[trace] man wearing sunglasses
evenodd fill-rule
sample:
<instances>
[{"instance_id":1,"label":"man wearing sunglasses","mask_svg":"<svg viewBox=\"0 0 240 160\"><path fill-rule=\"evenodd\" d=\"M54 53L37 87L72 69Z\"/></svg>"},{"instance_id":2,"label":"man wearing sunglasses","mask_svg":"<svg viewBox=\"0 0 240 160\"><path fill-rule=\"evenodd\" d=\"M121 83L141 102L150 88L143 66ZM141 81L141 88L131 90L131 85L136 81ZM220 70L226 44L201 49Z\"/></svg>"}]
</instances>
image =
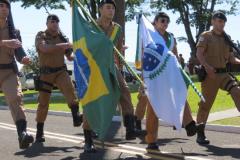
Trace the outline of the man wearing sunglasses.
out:
<instances>
[{"instance_id":1,"label":"man wearing sunglasses","mask_svg":"<svg viewBox=\"0 0 240 160\"><path fill-rule=\"evenodd\" d=\"M35 45L38 53L40 66L40 75L36 81L36 88L39 92L38 102L38 106L36 118L37 125L36 142L45 142L44 134L43 129L44 131L44 123L46 119L48 111L50 98L53 87L56 85L61 92L62 92L65 97L69 107L71 110L73 119L73 123L74 127L80 126L82 122L82 116L79 112L79 105L77 97L74 91L74 86L69 75L68 74L66 66L64 60L64 55L69 61L73 61L72 49L72 45L59 29L59 19L57 15L52 14L47 17L47 23L46 21L47 28L45 31L41 31L36 35Z\"/></svg>"},{"instance_id":2,"label":"man wearing sunglasses","mask_svg":"<svg viewBox=\"0 0 240 160\"><path fill-rule=\"evenodd\" d=\"M177 44L173 34L169 32L166 31L170 22L170 18L166 13L162 12L160 12L155 16L153 24L155 28L164 39L169 50L173 52L178 59L178 57ZM158 146L156 142L157 141L158 129L158 119L154 112L153 108L152 107L148 101L147 105L147 109L146 126L147 134L145 138L146 138L146 142L148 143L147 150L159 150ZM195 122L193 119L188 102L186 101L183 118L183 126L185 127L187 134L187 136L191 136L195 135L197 131L197 127Z\"/></svg>"}]
</instances>

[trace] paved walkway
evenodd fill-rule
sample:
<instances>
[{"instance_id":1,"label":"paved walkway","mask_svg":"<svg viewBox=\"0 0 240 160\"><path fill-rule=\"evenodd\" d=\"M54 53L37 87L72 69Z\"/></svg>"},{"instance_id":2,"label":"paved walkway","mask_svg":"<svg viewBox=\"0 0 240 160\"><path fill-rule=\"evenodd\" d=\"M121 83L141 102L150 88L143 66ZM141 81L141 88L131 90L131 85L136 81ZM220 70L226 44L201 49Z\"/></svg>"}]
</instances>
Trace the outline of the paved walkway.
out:
<instances>
[{"instance_id":1,"label":"paved walkway","mask_svg":"<svg viewBox=\"0 0 240 160\"><path fill-rule=\"evenodd\" d=\"M208 122L211 122L224 119L229 118L231 118L240 116L240 112L235 108L236 109L231 109L218 112L210 113L210 114L208 118ZM54 114L52 115L56 114L62 116L71 116L71 114L67 112L52 111L52 113L50 110L50 114ZM8 109L8 107L6 106L0 106L0 109ZM32 109L28 110L28 112L35 112L35 110L30 110Z\"/></svg>"},{"instance_id":2,"label":"paved walkway","mask_svg":"<svg viewBox=\"0 0 240 160\"><path fill-rule=\"evenodd\" d=\"M209 115L208 122L210 122L223 119L229 118L236 117L240 116L240 112L236 109L231 109L227 110L218 112L212 113Z\"/></svg>"}]
</instances>

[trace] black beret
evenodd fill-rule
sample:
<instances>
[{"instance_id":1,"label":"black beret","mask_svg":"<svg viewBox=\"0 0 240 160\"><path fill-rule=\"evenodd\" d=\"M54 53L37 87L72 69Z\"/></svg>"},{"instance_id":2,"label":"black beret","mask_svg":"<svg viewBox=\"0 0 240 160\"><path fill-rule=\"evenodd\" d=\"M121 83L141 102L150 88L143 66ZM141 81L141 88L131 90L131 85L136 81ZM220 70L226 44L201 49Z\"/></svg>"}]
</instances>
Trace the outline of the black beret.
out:
<instances>
[{"instance_id":1,"label":"black beret","mask_svg":"<svg viewBox=\"0 0 240 160\"><path fill-rule=\"evenodd\" d=\"M60 21L57 15L53 14L49 14L51 15L48 15L47 19L47 23L49 20L54 20L58 22Z\"/></svg>"},{"instance_id":2,"label":"black beret","mask_svg":"<svg viewBox=\"0 0 240 160\"><path fill-rule=\"evenodd\" d=\"M9 8L10 6L10 1L8 0L0 0L0 3L4 3L8 5Z\"/></svg>"},{"instance_id":3,"label":"black beret","mask_svg":"<svg viewBox=\"0 0 240 160\"><path fill-rule=\"evenodd\" d=\"M214 12L212 17L213 19L218 18L224 20L226 23L227 19L227 18L225 14L221 11L217 11L215 12Z\"/></svg>"},{"instance_id":4,"label":"black beret","mask_svg":"<svg viewBox=\"0 0 240 160\"><path fill-rule=\"evenodd\" d=\"M99 5L99 7L101 7L105 4L113 4L116 9L116 4L114 0L102 0Z\"/></svg>"}]
</instances>

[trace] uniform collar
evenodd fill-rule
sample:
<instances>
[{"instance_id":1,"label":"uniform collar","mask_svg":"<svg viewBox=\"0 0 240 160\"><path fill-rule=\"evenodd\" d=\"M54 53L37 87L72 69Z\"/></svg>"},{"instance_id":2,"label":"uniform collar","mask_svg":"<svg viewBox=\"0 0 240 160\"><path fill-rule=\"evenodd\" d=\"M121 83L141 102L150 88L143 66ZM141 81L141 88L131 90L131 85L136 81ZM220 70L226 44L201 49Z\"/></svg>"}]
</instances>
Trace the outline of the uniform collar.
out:
<instances>
[{"instance_id":1,"label":"uniform collar","mask_svg":"<svg viewBox=\"0 0 240 160\"><path fill-rule=\"evenodd\" d=\"M51 33L48 29L46 30L45 31L46 35L52 38L55 38L59 36L59 33L55 34Z\"/></svg>"},{"instance_id":2,"label":"uniform collar","mask_svg":"<svg viewBox=\"0 0 240 160\"><path fill-rule=\"evenodd\" d=\"M98 25L102 27L103 26L105 26L104 21L103 21L100 19L97 20ZM109 27L114 25L114 22L112 20L109 25Z\"/></svg>"},{"instance_id":3,"label":"uniform collar","mask_svg":"<svg viewBox=\"0 0 240 160\"><path fill-rule=\"evenodd\" d=\"M223 32L222 34L218 34L213 30L210 31L216 36L220 36L220 37L224 36Z\"/></svg>"}]
</instances>

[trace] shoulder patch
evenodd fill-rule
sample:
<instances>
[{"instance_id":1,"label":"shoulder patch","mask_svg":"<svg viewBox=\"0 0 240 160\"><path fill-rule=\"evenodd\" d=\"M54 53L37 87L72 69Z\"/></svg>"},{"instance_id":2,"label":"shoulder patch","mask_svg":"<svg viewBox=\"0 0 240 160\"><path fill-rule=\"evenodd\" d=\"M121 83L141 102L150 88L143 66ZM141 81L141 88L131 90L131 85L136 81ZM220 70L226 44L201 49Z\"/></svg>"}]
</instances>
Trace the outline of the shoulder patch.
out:
<instances>
[{"instance_id":1,"label":"shoulder patch","mask_svg":"<svg viewBox=\"0 0 240 160\"><path fill-rule=\"evenodd\" d=\"M205 40L204 36L200 36L199 41L199 42L203 42Z\"/></svg>"},{"instance_id":2,"label":"shoulder patch","mask_svg":"<svg viewBox=\"0 0 240 160\"><path fill-rule=\"evenodd\" d=\"M37 33L36 38L39 38L46 37L46 36L45 32L41 31Z\"/></svg>"}]
</instances>

